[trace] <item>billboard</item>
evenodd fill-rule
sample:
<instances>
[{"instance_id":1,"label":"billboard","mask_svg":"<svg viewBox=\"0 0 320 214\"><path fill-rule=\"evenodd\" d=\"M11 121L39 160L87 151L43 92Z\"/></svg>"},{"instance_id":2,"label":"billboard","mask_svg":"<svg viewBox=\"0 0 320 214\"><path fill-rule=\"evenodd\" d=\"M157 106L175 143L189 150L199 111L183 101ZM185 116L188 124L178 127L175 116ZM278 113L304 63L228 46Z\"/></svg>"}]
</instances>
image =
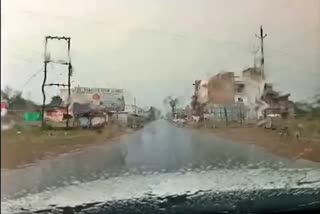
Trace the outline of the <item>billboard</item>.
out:
<instances>
[{"instance_id":1,"label":"billboard","mask_svg":"<svg viewBox=\"0 0 320 214\"><path fill-rule=\"evenodd\" d=\"M108 110L113 111L124 111L125 106L124 95L123 97L124 92L123 89L107 88L98 88L80 87L76 87L71 90L71 93L70 100L68 100L68 90L66 89L61 89L60 94L61 97L65 104L70 103L89 104L101 105L105 106Z\"/></svg>"}]
</instances>

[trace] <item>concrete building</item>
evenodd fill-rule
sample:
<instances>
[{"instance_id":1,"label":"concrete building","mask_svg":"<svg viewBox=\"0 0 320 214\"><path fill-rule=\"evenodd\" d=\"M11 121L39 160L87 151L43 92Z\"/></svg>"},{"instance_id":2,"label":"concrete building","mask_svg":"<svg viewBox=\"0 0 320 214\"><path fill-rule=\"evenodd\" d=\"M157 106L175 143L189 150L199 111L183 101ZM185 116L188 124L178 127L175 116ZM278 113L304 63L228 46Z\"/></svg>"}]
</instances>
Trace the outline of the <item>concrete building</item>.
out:
<instances>
[{"instance_id":1,"label":"concrete building","mask_svg":"<svg viewBox=\"0 0 320 214\"><path fill-rule=\"evenodd\" d=\"M273 90L273 88L272 84L265 84L264 92L262 96L262 100L264 100L268 105L269 106L265 109L266 115L271 114L278 114L282 116L283 117L288 117L293 115L294 113L294 104L293 102L289 100L290 95L289 93L285 94L280 94L280 93Z\"/></svg>"},{"instance_id":2,"label":"concrete building","mask_svg":"<svg viewBox=\"0 0 320 214\"><path fill-rule=\"evenodd\" d=\"M255 119L263 117L263 112L268 106L266 102L261 99L264 90L264 86L266 82L260 68L256 68L252 67L254 68L249 68L243 71L242 72L242 76L235 80L235 102L240 102L244 104L247 108L247 119Z\"/></svg>"},{"instance_id":3,"label":"concrete building","mask_svg":"<svg viewBox=\"0 0 320 214\"><path fill-rule=\"evenodd\" d=\"M246 117L246 119L256 119L264 117L268 114L279 114L289 116L293 114L293 104L289 99L290 94L281 95L273 90L271 84L267 83L260 68L256 67L252 67L242 71L241 77L235 76L233 72L223 72L219 73L208 80L201 80L196 91L197 101L200 105L211 106L211 108L205 107L204 110L212 109L212 106L223 105L228 106L236 104L243 104Z\"/></svg>"}]
</instances>

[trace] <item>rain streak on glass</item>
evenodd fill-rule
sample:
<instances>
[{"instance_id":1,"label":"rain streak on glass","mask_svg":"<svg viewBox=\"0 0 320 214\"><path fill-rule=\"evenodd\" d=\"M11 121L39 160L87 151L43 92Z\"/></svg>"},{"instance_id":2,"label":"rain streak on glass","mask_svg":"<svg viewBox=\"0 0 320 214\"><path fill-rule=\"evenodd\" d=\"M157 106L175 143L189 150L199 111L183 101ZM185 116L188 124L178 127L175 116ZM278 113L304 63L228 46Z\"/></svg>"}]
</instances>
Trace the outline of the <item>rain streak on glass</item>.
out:
<instances>
[{"instance_id":1,"label":"rain streak on glass","mask_svg":"<svg viewBox=\"0 0 320 214\"><path fill-rule=\"evenodd\" d=\"M3 213L239 213L275 213L281 211L315 212L320 209L320 108L319 84L320 80L320 2L316 0L300 1L293 0L263 1L195 1L141 0L133 2L125 0L96 1L74 0L31 0L27 2L5 0L2 5L3 27L1 44L3 57L1 65L1 208Z\"/></svg>"}]
</instances>

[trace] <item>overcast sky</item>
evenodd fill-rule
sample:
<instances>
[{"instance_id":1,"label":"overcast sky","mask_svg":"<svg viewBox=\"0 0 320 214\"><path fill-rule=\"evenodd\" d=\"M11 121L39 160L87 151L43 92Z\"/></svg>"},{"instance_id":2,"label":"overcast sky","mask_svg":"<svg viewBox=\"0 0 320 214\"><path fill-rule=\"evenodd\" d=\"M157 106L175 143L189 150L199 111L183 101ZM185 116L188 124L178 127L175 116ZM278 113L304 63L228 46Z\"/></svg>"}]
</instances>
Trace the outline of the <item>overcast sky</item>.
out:
<instances>
[{"instance_id":1,"label":"overcast sky","mask_svg":"<svg viewBox=\"0 0 320 214\"><path fill-rule=\"evenodd\" d=\"M41 103L41 89L43 62L44 37L48 35L71 36L72 62L75 70L72 82L75 85L94 87L117 87L126 89L129 95L128 102L133 102L133 96L137 97L138 104L159 106L167 95L180 96L182 100L189 103L192 90L192 84L195 79L204 79L222 70L238 72L253 64L253 53L259 43L254 34L258 32L261 23L268 35L265 40L265 58L267 78L281 91L291 93L294 100L301 100L312 96L320 86L320 0L162 0L51 0L4 0L2 4L1 12L2 30L2 40L1 89L8 85L18 90L23 89L23 95ZM63 67L51 66L49 70L50 81L60 81L67 76ZM52 44L50 51L61 51L62 43ZM53 95L57 90L51 89L48 95Z\"/></svg>"}]
</instances>

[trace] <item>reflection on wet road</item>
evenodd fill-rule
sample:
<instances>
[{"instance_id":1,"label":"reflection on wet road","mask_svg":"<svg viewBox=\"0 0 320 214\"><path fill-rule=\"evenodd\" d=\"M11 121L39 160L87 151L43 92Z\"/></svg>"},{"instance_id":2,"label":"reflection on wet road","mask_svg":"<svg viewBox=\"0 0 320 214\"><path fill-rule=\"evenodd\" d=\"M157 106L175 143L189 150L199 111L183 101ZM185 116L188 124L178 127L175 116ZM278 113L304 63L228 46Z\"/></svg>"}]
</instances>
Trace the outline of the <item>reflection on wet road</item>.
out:
<instances>
[{"instance_id":1,"label":"reflection on wet road","mask_svg":"<svg viewBox=\"0 0 320 214\"><path fill-rule=\"evenodd\" d=\"M204 134L195 130L179 128L163 120L159 120L149 124L143 129L128 135L115 139L105 144L91 147L77 153L65 154L53 159L39 161L32 165L22 169L2 171L2 198L7 198L23 196L29 193L34 193L58 187L76 183L94 180L100 178L107 178L122 175L147 173L156 171L160 172L187 171L198 169L204 170L217 169L273 167L295 167L294 163L288 159L277 157L262 150L252 145L244 145L230 142L216 137L212 134Z\"/></svg>"}]
</instances>

